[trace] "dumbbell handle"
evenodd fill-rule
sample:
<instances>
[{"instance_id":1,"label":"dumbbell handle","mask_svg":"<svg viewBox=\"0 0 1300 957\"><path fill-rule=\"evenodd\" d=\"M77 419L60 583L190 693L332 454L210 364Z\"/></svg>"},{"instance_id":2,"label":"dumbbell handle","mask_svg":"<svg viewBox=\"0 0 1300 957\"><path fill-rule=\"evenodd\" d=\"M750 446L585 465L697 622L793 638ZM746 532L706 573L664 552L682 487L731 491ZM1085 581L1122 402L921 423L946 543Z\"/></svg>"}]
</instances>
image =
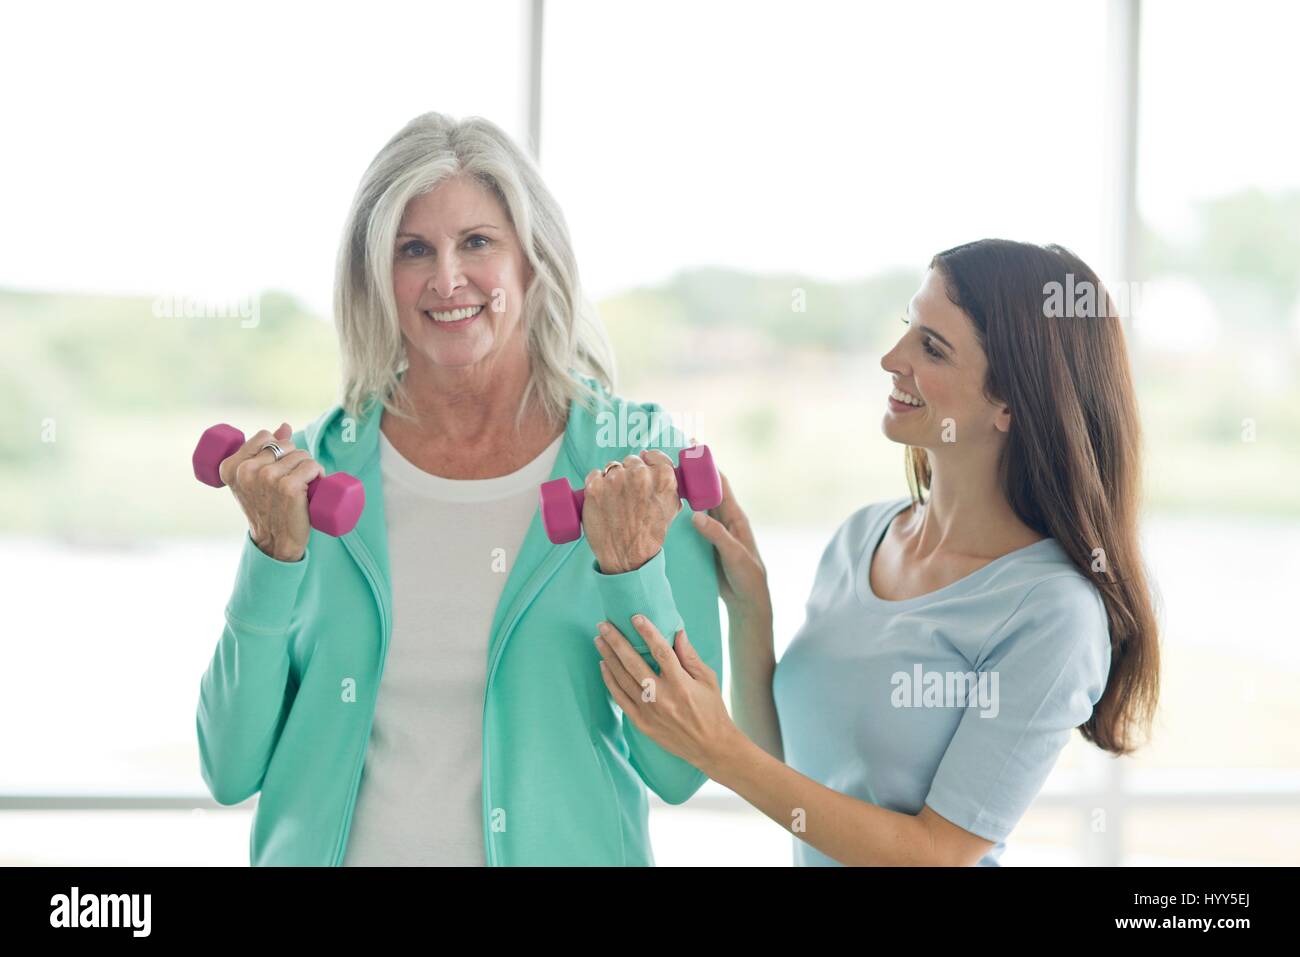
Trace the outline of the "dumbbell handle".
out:
<instances>
[{"instance_id":1,"label":"dumbbell handle","mask_svg":"<svg viewBox=\"0 0 1300 957\"><path fill-rule=\"evenodd\" d=\"M313 528L336 537L347 533L355 526L364 506L364 488L361 482L347 473L337 472L329 476L319 476L309 482L306 488L310 522ZM200 482L216 488L224 487L225 483L220 476L220 464L240 449L246 442L244 434L233 426L223 423L211 427L203 433L195 449L192 460L195 476ZM323 493L321 500L317 501L318 493Z\"/></svg>"}]
</instances>

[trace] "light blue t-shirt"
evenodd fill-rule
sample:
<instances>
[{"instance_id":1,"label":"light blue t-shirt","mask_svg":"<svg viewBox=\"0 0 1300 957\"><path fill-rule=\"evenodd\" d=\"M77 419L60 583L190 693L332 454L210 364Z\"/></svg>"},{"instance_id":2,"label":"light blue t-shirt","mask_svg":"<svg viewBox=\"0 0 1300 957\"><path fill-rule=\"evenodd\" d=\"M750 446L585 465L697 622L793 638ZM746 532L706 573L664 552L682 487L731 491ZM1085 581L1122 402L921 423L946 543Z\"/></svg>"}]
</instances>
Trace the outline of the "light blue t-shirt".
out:
<instances>
[{"instance_id":1,"label":"light blue t-shirt","mask_svg":"<svg viewBox=\"0 0 1300 957\"><path fill-rule=\"evenodd\" d=\"M997 867L1007 837L1035 798L1074 729L1088 720L1105 687L1110 665L1109 625L1099 591L1074 565L1056 540L1049 537L1000 557L967 576L929 594L895 602L877 598L869 584L870 562L892 519L912 503L906 498L867 506L852 514L833 536L822 557L806 609L806 619L777 665L772 686L788 765L829 788L894 811L917 814L925 803L947 820L996 844L979 864ZM795 838L795 865L837 865L837 861Z\"/></svg>"}]
</instances>

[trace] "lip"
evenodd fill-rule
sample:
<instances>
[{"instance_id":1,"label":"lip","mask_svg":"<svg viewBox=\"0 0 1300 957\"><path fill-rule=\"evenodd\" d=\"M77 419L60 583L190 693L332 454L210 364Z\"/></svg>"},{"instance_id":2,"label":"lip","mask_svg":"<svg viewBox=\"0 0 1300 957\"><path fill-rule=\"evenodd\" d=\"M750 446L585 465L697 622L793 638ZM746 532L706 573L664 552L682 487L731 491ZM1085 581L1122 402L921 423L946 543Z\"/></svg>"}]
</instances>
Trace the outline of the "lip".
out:
<instances>
[{"instance_id":1,"label":"lip","mask_svg":"<svg viewBox=\"0 0 1300 957\"><path fill-rule=\"evenodd\" d=\"M891 411L899 414L920 411L923 407L915 406L897 401L891 397L887 397L888 406Z\"/></svg>"},{"instance_id":2,"label":"lip","mask_svg":"<svg viewBox=\"0 0 1300 957\"><path fill-rule=\"evenodd\" d=\"M485 305L467 303L463 305L437 309L438 312L449 312L459 308L467 308L474 305L479 305L479 311L468 318L452 322L444 322L433 319L429 314L430 310L422 310L422 314L434 327L450 330L454 330L464 328L481 318L485 310Z\"/></svg>"},{"instance_id":3,"label":"lip","mask_svg":"<svg viewBox=\"0 0 1300 957\"><path fill-rule=\"evenodd\" d=\"M918 406L894 399L891 395L887 395L887 402L889 410L897 414L916 411L925 407L924 405ZM909 397L918 399L920 402L919 396L905 390L894 381L891 385L891 391L895 390Z\"/></svg>"}]
</instances>

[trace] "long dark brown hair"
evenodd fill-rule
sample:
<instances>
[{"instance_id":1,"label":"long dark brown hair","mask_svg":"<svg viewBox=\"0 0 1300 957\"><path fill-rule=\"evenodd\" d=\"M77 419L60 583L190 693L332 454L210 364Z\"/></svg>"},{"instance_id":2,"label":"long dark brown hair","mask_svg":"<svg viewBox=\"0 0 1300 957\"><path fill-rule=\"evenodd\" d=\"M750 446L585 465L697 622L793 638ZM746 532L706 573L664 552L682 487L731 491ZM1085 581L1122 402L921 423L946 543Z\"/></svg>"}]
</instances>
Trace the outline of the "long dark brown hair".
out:
<instances>
[{"instance_id":1,"label":"long dark brown hair","mask_svg":"<svg viewBox=\"0 0 1300 957\"><path fill-rule=\"evenodd\" d=\"M1068 249L987 238L939 252L929 264L943 277L949 299L971 319L988 361L985 395L1010 407L1012 422L999 464L1001 488L1018 517L1037 533L1056 539L1075 565L1098 587L1108 615L1112 655L1108 682L1089 720L1079 728L1083 737L1105 751L1125 755L1139 747L1138 732L1149 736L1159 696L1159 653L1156 615L1140 550L1138 528L1141 467L1141 428L1122 321L1095 272ZM931 476L927 452L908 446L905 459L913 502L924 503Z\"/></svg>"}]
</instances>

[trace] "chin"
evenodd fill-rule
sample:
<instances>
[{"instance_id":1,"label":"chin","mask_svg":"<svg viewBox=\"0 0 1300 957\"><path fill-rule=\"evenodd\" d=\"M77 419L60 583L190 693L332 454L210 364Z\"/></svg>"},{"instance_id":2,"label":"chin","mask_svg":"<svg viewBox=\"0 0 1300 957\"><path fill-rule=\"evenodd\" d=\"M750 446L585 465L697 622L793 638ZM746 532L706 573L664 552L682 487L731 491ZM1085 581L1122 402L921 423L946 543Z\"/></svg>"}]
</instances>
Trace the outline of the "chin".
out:
<instances>
[{"instance_id":1,"label":"chin","mask_svg":"<svg viewBox=\"0 0 1300 957\"><path fill-rule=\"evenodd\" d=\"M914 441L910 440L906 434L909 430L900 426L887 411L884 416L881 423L881 430L884 436L891 441L903 445L916 445Z\"/></svg>"}]
</instances>

